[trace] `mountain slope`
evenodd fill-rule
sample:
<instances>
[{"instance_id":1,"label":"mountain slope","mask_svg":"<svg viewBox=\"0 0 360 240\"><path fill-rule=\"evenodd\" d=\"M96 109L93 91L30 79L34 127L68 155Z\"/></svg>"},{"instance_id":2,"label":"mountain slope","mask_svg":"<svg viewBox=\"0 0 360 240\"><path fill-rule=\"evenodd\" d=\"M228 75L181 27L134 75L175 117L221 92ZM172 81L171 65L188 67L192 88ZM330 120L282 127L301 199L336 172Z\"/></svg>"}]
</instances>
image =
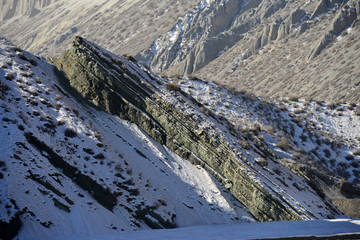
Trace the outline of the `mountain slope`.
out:
<instances>
[{"instance_id":1,"label":"mountain slope","mask_svg":"<svg viewBox=\"0 0 360 240\"><path fill-rule=\"evenodd\" d=\"M359 46L356 40L359 33L359 20L360 2L356 0L313 0L309 1L259 0L213 0L183 1L167 0L160 3L152 0L142 1L108 1L101 3L82 1L0 1L3 7L0 11L0 29L3 35L23 48L44 56L59 56L75 35L81 35L117 53L129 53L156 72L163 72L168 75L179 74L195 74L202 78L242 91L247 91L258 96L281 97L299 96L320 100L355 103L359 101Z\"/></svg>"},{"instance_id":2,"label":"mountain slope","mask_svg":"<svg viewBox=\"0 0 360 240\"><path fill-rule=\"evenodd\" d=\"M251 216L238 201L233 198L221 184L202 168L191 164L156 142L135 125L101 111L96 110L84 102L80 103L62 88L54 73L54 67L42 59L20 50L1 37L0 71L1 91L1 136L4 140L0 148L1 156L1 193L1 238L7 239L12 237L20 227L19 238L27 239L62 236L72 236L91 233L108 234L125 230L130 230L221 223L231 223L253 220Z\"/></svg>"},{"instance_id":3,"label":"mountain slope","mask_svg":"<svg viewBox=\"0 0 360 240\"><path fill-rule=\"evenodd\" d=\"M176 23L178 17L184 15L188 10L193 8L200 1L186 1L168 0L164 1L146 0L148 1L132 0L121 1L113 0L108 1L64 0L46 0L14 1L0 0L0 30L2 35L24 49L43 56L59 56L67 47L75 35L81 35L119 54L126 52L134 55L148 45L160 34L169 30L172 25Z\"/></svg>"},{"instance_id":4,"label":"mountain slope","mask_svg":"<svg viewBox=\"0 0 360 240\"><path fill-rule=\"evenodd\" d=\"M322 189L323 193L345 213L355 218L360 216L359 207L359 193L360 174L359 170L360 128L360 107L355 104L340 104L319 102L307 100L305 101L294 98L289 101L279 101L274 99L260 98L250 94L239 93L233 90L229 91L225 88L214 83L183 77L177 81L180 88L219 116L225 118L246 135L251 138L255 136L262 140L264 144L281 158L280 162L288 167L294 172L303 176L310 181L312 185ZM261 163L266 165L266 160Z\"/></svg>"},{"instance_id":5,"label":"mountain slope","mask_svg":"<svg viewBox=\"0 0 360 240\"><path fill-rule=\"evenodd\" d=\"M267 140L240 131L220 113L215 114L184 91L175 83L157 76L128 56L118 56L80 37L76 37L71 46L60 58L52 60L57 69L42 59L20 50L1 38L1 89L2 137L9 140L1 147L4 160L1 164L2 177L1 200L5 210L1 215L1 224L7 227L7 232L1 232L1 236L9 238L22 226L19 236L44 237L63 236L65 228L68 235L86 235L95 230L105 234L118 231L136 229L180 227L200 224L229 223L256 219L262 221L334 218L341 214L323 194L319 186L324 180L301 168L296 171L280 158L281 154L275 149L270 147ZM200 82L193 86L208 85Z\"/></svg>"},{"instance_id":6,"label":"mountain slope","mask_svg":"<svg viewBox=\"0 0 360 240\"><path fill-rule=\"evenodd\" d=\"M310 97L317 100L359 102L358 64L359 58L358 45L356 41L359 31L359 20L360 2L356 0L297 1L265 0L236 1L232 0L218 0L210 2L205 8L197 8L192 12L187 14L174 25L172 30L156 38L152 44L136 56L142 63L146 64L156 71L168 74L195 74L203 78L243 91L248 91L259 96L280 97L288 97L294 95L304 97Z\"/></svg>"},{"instance_id":7,"label":"mountain slope","mask_svg":"<svg viewBox=\"0 0 360 240\"><path fill-rule=\"evenodd\" d=\"M130 61L123 57L119 57L108 52L78 36L73 42L72 47L60 58L53 62L69 81L64 82L69 88L73 87L86 99L110 113L118 115L122 118L134 122L148 134L161 143L165 145L184 158L205 168L222 182L249 210L257 219L263 220L305 219L315 217L324 217L333 211L331 205L323 207L327 200L318 198L317 193L309 189L306 182L278 163L277 156L257 139L249 139L236 129L224 119L219 119L186 94L174 92L169 90L178 90L171 84L165 84L162 79L156 76L130 58ZM309 190L300 194L298 189L285 183L283 179L291 179ZM258 161L261 157L266 158L269 164L268 168L262 168ZM283 175L282 180L271 171L278 167L278 174ZM320 203L315 206L307 203L309 198ZM241 144L248 141L250 148L244 149ZM322 210L329 211L325 216Z\"/></svg>"}]
</instances>

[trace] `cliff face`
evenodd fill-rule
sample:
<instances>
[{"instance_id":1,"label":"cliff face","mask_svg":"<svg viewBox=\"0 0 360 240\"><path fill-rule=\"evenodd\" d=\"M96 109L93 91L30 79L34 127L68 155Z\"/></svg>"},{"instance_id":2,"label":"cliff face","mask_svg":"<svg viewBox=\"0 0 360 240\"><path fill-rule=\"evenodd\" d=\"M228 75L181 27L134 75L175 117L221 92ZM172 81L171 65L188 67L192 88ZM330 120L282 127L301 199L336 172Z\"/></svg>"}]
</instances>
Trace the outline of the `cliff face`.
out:
<instances>
[{"instance_id":1,"label":"cliff face","mask_svg":"<svg viewBox=\"0 0 360 240\"><path fill-rule=\"evenodd\" d=\"M246 206L256 219L261 221L284 220L294 220L324 217L328 214L335 214L329 204L308 187L307 183L279 163L277 156L268 149L256 138L248 139L228 122L215 116L208 110L189 96L181 91L172 83L167 83L162 79L135 62L131 57L119 57L80 37L76 37L70 49L65 52L61 58L53 61L63 79L63 84L69 91L73 89L85 99L111 114L117 115L136 124L144 131L157 141L192 163L203 167L226 186L237 199ZM308 189L306 194L284 182L276 174L282 175L286 179L298 182L304 189ZM269 165L264 169L258 162L258 158L265 158ZM248 148L244 149L239 142L247 142ZM308 204L309 197L318 204ZM277 174L271 170L276 167Z\"/></svg>"},{"instance_id":2,"label":"cliff face","mask_svg":"<svg viewBox=\"0 0 360 240\"><path fill-rule=\"evenodd\" d=\"M200 69L220 55L222 51L230 48L241 39L244 34L260 22L261 17L266 18L272 15L274 11L284 6L284 1L278 1L274 3L270 1L262 1L254 0L248 1L226 0L202 1L194 11L189 13L175 25L171 31L157 38L149 49L141 53L138 56L142 62L147 64L157 71L163 71L174 66L178 67L178 72L186 74L192 73Z\"/></svg>"}]
</instances>

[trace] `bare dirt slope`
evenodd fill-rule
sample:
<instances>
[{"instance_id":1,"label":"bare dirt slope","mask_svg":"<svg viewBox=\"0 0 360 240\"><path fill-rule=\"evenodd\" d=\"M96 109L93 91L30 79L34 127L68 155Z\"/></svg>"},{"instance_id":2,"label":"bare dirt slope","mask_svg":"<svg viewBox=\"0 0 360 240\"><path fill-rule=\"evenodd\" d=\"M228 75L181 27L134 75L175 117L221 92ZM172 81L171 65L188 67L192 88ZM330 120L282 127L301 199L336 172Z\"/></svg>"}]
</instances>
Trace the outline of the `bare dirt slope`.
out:
<instances>
[{"instance_id":1,"label":"bare dirt slope","mask_svg":"<svg viewBox=\"0 0 360 240\"><path fill-rule=\"evenodd\" d=\"M52 0L9 1L5 0L0 0L0 34L21 47L32 52L45 56L56 56L60 55L70 43L72 38L76 35L80 35L105 47L114 52L134 54L141 50L151 43L158 35L169 30L176 22L178 17L184 15L186 11L190 10L200 1L188 1L168 0L162 1L148 0L144 1L136 0L126 0L122 1L110 0L105 1L65 0L56 1Z\"/></svg>"},{"instance_id":2,"label":"bare dirt slope","mask_svg":"<svg viewBox=\"0 0 360 240\"><path fill-rule=\"evenodd\" d=\"M183 17L168 33L164 34L155 40L150 47L141 52L138 57L143 63L151 66L153 70L170 74L195 74L201 78L217 82L242 91L248 91L260 96L278 97L283 96L288 97L294 95L313 98L319 100L356 102L360 99L359 82L359 73L356 67L359 63L360 46L357 41L359 34L359 16L360 2L356 0L314 0L310 1L258 0L243 1L227 0L210 1Z\"/></svg>"},{"instance_id":3,"label":"bare dirt slope","mask_svg":"<svg viewBox=\"0 0 360 240\"><path fill-rule=\"evenodd\" d=\"M346 11L352 8L345 4L338 9L332 9L321 14L313 20L309 20L308 29L301 33L301 25L294 27L290 34L282 39L274 40L256 50L249 58L245 59L238 58L260 38L263 37L261 29L267 27L260 26L254 29L255 34L248 34L231 49L199 71L199 75L237 89L254 93L259 96L282 97L300 96L318 100L334 101L335 102L342 101L356 103L360 101L360 73L358 67L360 63L360 45L358 41L360 34L359 15L354 22L344 25L342 30L336 34L332 33L338 27L336 23L337 19L342 19L350 13ZM328 45L323 44L329 39Z\"/></svg>"}]
</instances>

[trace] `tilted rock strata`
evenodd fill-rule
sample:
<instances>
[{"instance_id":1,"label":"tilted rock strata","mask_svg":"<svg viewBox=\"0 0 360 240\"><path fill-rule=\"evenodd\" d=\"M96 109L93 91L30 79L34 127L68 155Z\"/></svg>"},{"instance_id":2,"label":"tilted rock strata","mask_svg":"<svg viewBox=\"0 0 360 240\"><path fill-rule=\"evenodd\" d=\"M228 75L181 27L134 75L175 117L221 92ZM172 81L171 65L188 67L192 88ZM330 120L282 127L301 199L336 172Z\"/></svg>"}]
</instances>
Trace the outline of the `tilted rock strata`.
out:
<instances>
[{"instance_id":1,"label":"tilted rock strata","mask_svg":"<svg viewBox=\"0 0 360 240\"><path fill-rule=\"evenodd\" d=\"M99 53L103 50L81 38L77 37L74 41L72 47L60 58L55 60L55 64L61 73L65 75L64 84L68 84L69 89L73 88L86 99L108 112L119 116L136 124L152 137L192 163L201 165L226 185L237 199L244 204L259 221L282 220L297 220L310 217L305 213L300 211L283 197L273 195L248 175L252 170L246 163L246 159L238 156L229 145L226 139L215 130L207 130L202 127L199 121L185 115L177 106L173 97L168 97L169 93L162 84L161 79L144 70L137 64L127 60L123 57L119 58L108 52ZM177 98L183 102L190 101L183 95L178 93ZM270 159L276 160L270 153L264 153ZM232 132L239 138L243 138L239 132ZM252 146L260 146L254 142ZM259 148L255 147L260 152Z\"/></svg>"}]
</instances>

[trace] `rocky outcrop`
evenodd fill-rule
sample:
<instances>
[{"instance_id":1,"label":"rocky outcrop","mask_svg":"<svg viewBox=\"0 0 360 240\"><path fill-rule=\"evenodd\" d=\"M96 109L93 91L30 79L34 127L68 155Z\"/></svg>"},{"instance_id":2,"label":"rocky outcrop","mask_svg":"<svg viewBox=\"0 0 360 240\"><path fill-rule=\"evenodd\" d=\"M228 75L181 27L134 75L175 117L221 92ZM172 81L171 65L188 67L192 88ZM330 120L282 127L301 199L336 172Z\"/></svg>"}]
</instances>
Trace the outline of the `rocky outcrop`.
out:
<instances>
[{"instance_id":1,"label":"rocky outcrop","mask_svg":"<svg viewBox=\"0 0 360 240\"><path fill-rule=\"evenodd\" d=\"M263 22L285 6L287 1L273 1L265 0L261 1L257 0L247 1L218 0L212 2L203 9L199 8L188 14L184 20L180 20L178 25L169 32L155 40L151 47L136 56L141 62L148 65L157 71L163 71L176 65L177 73L186 74L190 74L200 69L210 62L215 59L228 49L235 45L250 29ZM271 38L274 38L275 31L273 29ZM254 46L255 52L260 46Z\"/></svg>"},{"instance_id":2,"label":"rocky outcrop","mask_svg":"<svg viewBox=\"0 0 360 240\"><path fill-rule=\"evenodd\" d=\"M348 0L321 0L317 6L317 7L313 13L310 18L312 20L319 16L321 14L325 13L330 9L334 7L336 5L337 8L339 8L341 4L348 2Z\"/></svg>"},{"instance_id":3,"label":"rocky outcrop","mask_svg":"<svg viewBox=\"0 0 360 240\"><path fill-rule=\"evenodd\" d=\"M315 43L313 47L309 53L308 58L309 60L313 59L320 54L323 49L327 47L330 43L334 41L338 35L348 27L350 27L352 24L357 18L357 13L355 8L350 8L348 5L347 7L338 12L337 16L334 19L332 23L328 28L327 31L319 41Z\"/></svg>"},{"instance_id":4,"label":"rocky outcrop","mask_svg":"<svg viewBox=\"0 0 360 240\"><path fill-rule=\"evenodd\" d=\"M178 93L173 96L165 87L163 81L134 62L130 61L123 57L118 57L81 38L77 37L73 42L71 49L65 52L63 56L54 62L60 73L64 75L63 82L70 91L72 87L84 98L108 112L119 116L136 124L161 144L165 145L177 154L195 164L202 166L222 182L240 202L244 204L259 221L286 220L295 220L312 217L291 203L291 199L272 189L278 189L280 184L269 180L264 183L251 176L265 173L260 173L236 150L229 143L231 134L235 135L234 139L247 141L241 133L232 128L230 124L225 122L226 127L221 131L216 128L221 126L219 120L197 103L192 107L192 101L185 93ZM272 155L256 142L248 143L255 148L251 151L259 152L270 160L276 161L276 155ZM198 110L199 107L210 116L206 116Z\"/></svg>"}]
</instances>

